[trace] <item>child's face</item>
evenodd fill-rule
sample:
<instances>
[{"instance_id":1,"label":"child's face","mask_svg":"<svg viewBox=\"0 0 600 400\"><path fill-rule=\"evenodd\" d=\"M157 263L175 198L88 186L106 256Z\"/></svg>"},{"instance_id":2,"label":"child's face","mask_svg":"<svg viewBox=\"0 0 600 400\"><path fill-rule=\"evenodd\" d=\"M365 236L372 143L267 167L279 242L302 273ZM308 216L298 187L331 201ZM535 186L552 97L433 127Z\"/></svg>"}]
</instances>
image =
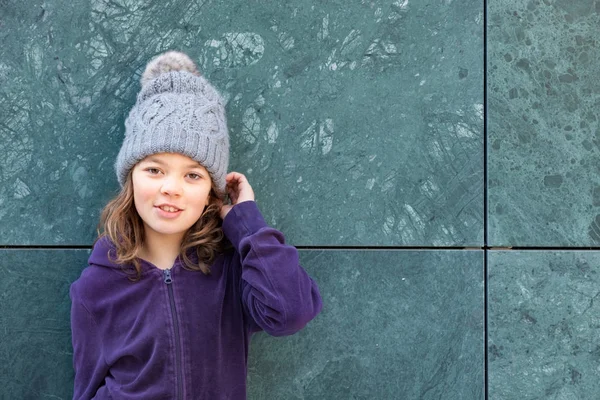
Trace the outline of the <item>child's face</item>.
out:
<instances>
[{"instance_id":1,"label":"child's face","mask_svg":"<svg viewBox=\"0 0 600 400\"><path fill-rule=\"evenodd\" d=\"M171 236L175 234L181 241L185 233L200 217L205 207L209 202L209 195L211 188L211 179L206 169L195 161L184 155L173 153L159 153L147 157L138 163L133 169L132 175L134 202L137 211L143 221L146 235Z\"/></svg>"}]
</instances>

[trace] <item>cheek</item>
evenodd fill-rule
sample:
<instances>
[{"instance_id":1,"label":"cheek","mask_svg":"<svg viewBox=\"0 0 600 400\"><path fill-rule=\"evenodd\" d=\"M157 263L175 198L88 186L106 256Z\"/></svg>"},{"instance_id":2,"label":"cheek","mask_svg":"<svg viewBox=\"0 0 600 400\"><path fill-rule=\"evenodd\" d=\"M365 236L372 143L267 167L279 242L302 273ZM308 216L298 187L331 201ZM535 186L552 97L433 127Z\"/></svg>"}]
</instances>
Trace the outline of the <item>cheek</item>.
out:
<instances>
[{"instance_id":1,"label":"cheek","mask_svg":"<svg viewBox=\"0 0 600 400\"><path fill-rule=\"evenodd\" d=\"M198 209L200 213L203 211L209 200L210 187L203 187L199 188L196 188L193 192L192 197L194 206Z\"/></svg>"},{"instance_id":2,"label":"cheek","mask_svg":"<svg viewBox=\"0 0 600 400\"><path fill-rule=\"evenodd\" d=\"M135 191L134 192L134 205L138 213L138 214L142 215L143 213L143 208L142 206L144 202L139 192Z\"/></svg>"},{"instance_id":3,"label":"cheek","mask_svg":"<svg viewBox=\"0 0 600 400\"><path fill-rule=\"evenodd\" d=\"M139 212L141 207L142 207L152 199L152 189L147 182L143 182L138 179L133 181L133 189L134 203Z\"/></svg>"}]
</instances>

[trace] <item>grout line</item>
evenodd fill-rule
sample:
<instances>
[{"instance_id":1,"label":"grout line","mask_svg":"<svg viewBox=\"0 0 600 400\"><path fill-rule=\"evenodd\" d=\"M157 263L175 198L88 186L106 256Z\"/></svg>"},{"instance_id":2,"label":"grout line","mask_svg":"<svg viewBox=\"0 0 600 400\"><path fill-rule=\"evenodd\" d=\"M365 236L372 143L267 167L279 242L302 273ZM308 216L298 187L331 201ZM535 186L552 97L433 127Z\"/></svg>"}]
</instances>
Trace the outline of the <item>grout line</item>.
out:
<instances>
[{"instance_id":1,"label":"grout line","mask_svg":"<svg viewBox=\"0 0 600 400\"><path fill-rule=\"evenodd\" d=\"M483 297L484 335L484 372L483 370L484 378L484 398L487 400L489 395L489 363L488 350L489 346L488 313L488 309L489 305L488 300L488 251L484 251L483 254L484 261L483 264Z\"/></svg>"},{"instance_id":2,"label":"grout line","mask_svg":"<svg viewBox=\"0 0 600 400\"><path fill-rule=\"evenodd\" d=\"M77 250L82 249L91 250L93 245L0 245L0 250L10 249L11 250Z\"/></svg>"},{"instance_id":3,"label":"grout line","mask_svg":"<svg viewBox=\"0 0 600 400\"><path fill-rule=\"evenodd\" d=\"M575 247L553 246L546 247L538 246L533 246L529 247L525 246L521 247L517 246L511 247L490 247L486 246L486 247L481 248L487 251L600 251L600 247L595 246L581 247Z\"/></svg>"},{"instance_id":4,"label":"grout line","mask_svg":"<svg viewBox=\"0 0 600 400\"><path fill-rule=\"evenodd\" d=\"M520 247L468 246L342 246L321 246L299 245L295 247L299 250L342 250L377 251L400 250L436 251L451 250L467 250L472 251L476 250L497 252L502 251L600 251L600 247L595 246L581 247L561 247L557 246L543 247ZM93 245L0 245L0 250L91 250Z\"/></svg>"},{"instance_id":5,"label":"grout line","mask_svg":"<svg viewBox=\"0 0 600 400\"><path fill-rule=\"evenodd\" d=\"M487 0L484 0L484 15L483 19L484 23L483 32L483 184L484 196L483 207L484 243L484 248L488 248L489 239L488 218L488 171L487 164L488 158L487 147L488 126L487 122L488 114L487 105L488 107L487 94L487 16Z\"/></svg>"},{"instance_id":6,"label":"grout line","mask_svg":"<svg viewBox=\"0 0 600 400\"><path fill-rule=\"evenodd\" d=\"M484 238L483 255L484 259L483 268L483 292L484 296L483 303L484 325L484 396L485 400L489 400L489 364L488 351L489 343L488 320L488 250L490 250L488 232L489 234L488 223L488 172L487 163L488 159L487 148L488 127L487 120L488 116L487 83L487 0L483 0L483 176L484 200L483 204L484 226Z\"/></svg>"}]
</instances>

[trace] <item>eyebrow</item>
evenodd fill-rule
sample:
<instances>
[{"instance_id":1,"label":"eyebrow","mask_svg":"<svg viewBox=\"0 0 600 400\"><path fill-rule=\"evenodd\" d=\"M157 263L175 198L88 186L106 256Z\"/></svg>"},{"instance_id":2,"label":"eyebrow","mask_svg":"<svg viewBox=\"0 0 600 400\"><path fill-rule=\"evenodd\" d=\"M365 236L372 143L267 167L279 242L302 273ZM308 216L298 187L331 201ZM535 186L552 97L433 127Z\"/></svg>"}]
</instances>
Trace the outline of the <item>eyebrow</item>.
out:
<instances>
[{"instance_id":1,"label":"eyebrow","mask_svg":"<svg viewBox=\"0 0 600 400\"><path fill-rule=\"evenodd\" d=\"M147 158L146 162L153 162L161 165L165 165L165 163L159 159L154 157L152 157L148 159ZM195 163L193 164L189 164L184 167L184 168L188 169L195 168L202 168L202 165L199 163Z\"/></svg>"}]
</instances>

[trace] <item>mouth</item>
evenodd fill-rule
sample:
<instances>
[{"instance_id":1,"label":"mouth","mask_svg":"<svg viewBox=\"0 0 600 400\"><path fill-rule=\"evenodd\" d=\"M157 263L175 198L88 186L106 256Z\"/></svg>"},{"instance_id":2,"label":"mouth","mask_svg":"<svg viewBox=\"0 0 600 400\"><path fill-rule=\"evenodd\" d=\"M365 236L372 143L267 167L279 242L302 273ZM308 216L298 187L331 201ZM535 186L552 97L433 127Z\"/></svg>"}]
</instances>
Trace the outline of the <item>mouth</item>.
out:
<instances>
[{"instance_id":1,"label":"mouth","mask_svg":"<svg viewBox=\"0 0 600 400\"><path fill-rule=\"evenodd\" d=\"M167 205L165 204L156 206L155 207L167 212L173 213L177 212L182 211L182 210L178 208L171 205Z\"/></svg>"}]
</instances>

